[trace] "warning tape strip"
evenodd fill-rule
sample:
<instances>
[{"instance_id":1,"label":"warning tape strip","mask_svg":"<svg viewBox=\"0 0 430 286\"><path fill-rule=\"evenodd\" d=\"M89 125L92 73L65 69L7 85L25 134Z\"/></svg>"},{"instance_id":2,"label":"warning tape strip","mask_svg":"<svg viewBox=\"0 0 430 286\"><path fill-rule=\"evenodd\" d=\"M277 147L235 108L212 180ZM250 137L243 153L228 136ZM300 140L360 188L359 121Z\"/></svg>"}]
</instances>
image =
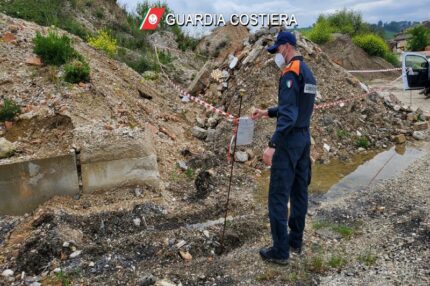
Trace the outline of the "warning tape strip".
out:
<instances>
[{"instance_id":1,"label":"warning tape strip","mask_svg":"<svg viewBox=\"0 0 430 286\"><path fill-rule=\"evenodd\" d=\"M237 117L228 112L226 112L210 104L203 100L198 98L191 95L180 87L180 86L171 81L170 82L170 83L182 96L187 98L197 103L214 112L225 117L230 121L233 121L237 119Z\"/></svg>"},{"instance_id":2,"label":"warning tape strip","mask_svg":"<svg viewBox=\"0 0 430 286\"><path fill-rule=\"evenodd\" d=\"M387 72L396 71L400 71L403 69L401 68L389 68L391 69L386 69L370 70L347 70L347 72L352 73L370 73Z\"/></svg>"},{"instance_id":3,"label":"warning tape strip","mask_svg":"<svg viewBox=\"0 0 430 286\"><path fill-rule=\"evenodd\" d=\"M235 123L235 125L238 121L238 118L230 113L222 110L210 104L205 101L190 94L184 89L170 79L170 78L164 70L162 65L160 61L159 60L158 55L157 46L154 46L156 56L157 60L162 72L166 77L170 84L178 91L181 96L191 100L218 114L223 116L227 118L227 120Z\"/></svg>"}]
</instances>

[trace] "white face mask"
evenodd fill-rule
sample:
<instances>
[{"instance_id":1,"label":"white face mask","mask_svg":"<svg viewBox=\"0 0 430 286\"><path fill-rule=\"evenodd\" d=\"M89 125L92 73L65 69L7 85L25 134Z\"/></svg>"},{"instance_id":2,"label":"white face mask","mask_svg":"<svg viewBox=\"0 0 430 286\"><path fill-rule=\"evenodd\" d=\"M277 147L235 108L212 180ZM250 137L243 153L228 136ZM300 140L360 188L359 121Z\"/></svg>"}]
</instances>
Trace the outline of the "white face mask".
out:
<instances>
[{"instance_id":1,"label":"white face mask","mask_svg":"<svg viewBox=\"0 0 430 286\"><path fill-rule=\"evenodd\" d=\"M275 56L274 60L277 66L282 69L285 65L286 64L285 61L284 56L280 53L276 53Z\"/></svg>"}]
</instances>

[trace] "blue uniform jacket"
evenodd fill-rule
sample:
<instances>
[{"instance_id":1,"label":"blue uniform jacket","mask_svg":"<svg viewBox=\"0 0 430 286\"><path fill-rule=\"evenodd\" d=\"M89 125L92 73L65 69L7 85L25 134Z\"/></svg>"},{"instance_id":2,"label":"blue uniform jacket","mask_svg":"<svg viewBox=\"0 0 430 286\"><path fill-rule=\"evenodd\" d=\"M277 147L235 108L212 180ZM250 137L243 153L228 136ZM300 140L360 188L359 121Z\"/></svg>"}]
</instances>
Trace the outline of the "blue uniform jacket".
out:
<instances>
[{"instance_id":1,"label":"blue uniform jacket","mask_svg":"<svg viewBox=\"0 0 430 286\"><path fill-rule=\"evenodd\" d=\"M269 117L277 117L277 123L276 130L271 139L272 143L278 146L292 146L297 144L304 144L303 140L310 140L309 131L307 136L296 136L295 133L301 133L297 131L304 131L309 130L310 122L315 100L316 92L316 81L310 69L303 61L302 56L296 56L290 62L284 70L279 82L278 99L278 106L269 108L268 113Z\"/></svg>"}]
</instances>

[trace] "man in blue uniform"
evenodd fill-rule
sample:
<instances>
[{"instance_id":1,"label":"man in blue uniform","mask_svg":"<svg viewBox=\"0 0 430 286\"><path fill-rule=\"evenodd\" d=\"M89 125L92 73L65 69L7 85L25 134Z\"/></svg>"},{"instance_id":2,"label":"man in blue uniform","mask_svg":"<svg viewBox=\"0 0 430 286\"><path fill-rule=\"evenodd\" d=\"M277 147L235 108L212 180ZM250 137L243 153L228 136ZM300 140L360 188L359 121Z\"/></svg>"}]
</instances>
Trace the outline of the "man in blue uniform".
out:
<instances>
[{"instance_id":1,"label":"man in blue uniform","mask_svg":"<svg viewBox=\"0 0 430 286\"><path fill-rule=\"evenodd\" d=\"M296 39L293 33L285 31L278 34L275 44L267 49L271 54L275 53L275 63L283 70L279 81L278 106L264 110L258 109L253 112L251 116L254 120L264 117L277 117L276 131L273 135L263 156L263 161L271 167L271 172L268 204L273 246L268 248L262 248L259 253L264 260L280 264L287 264L290 251L300 252L302 245L308 202L308 187L311 176L310 143L310 121L313 110L316 92L316 81L309 67L303 62L303 58L296 53ZM291 210L288 216L288 203L290 199Z\"/></svg>"}]
</instances>

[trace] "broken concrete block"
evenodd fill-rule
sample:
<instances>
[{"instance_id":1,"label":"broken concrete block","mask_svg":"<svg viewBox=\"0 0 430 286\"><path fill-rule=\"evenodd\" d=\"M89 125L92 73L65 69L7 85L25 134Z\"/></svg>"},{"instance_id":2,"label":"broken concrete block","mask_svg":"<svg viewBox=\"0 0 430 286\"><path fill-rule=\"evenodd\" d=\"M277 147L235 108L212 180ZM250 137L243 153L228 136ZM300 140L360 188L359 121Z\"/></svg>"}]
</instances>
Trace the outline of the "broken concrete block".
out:
<instances>
[{"instance_id":1,"label":"broken concrete block","mask_svg":"<svg viewBox=\"0 0 430 286\"><path fill-rule=\"evenodd\" d=\"M40 57L31 57L26 59L26 64L30 65L41 66L42 64Z\"/></svg>"},{"instance_id":2,"label":"broken concrete block","mask_svg":"<svg viewBox=\"0 0 430 286\"><path fill-rule=\"evenodd\" d=\"M13 143L9 142L9 141L2 137L1 139L0 137L0 159L7 158L13 155L15 151L15 147Z\"/></svg>"},{"instance_id":3,"label":"broken concrete block","mask_svg":"<svg viewBox=\"0 0 430 286\"><path fill-rule=\"evenodd\" d=\"M246 152L241 151L237 151L235 154L235 160L238 162L244 163L244 162L248 161L249 157L248 153Z\"/></svg>"},{"instance_id":4,"label":"broken concrete block","mask_svg":"<svg viewBox=\"0 0 430 286\"><path fill-rule=\"evenodd\" d=\"M414 139L419 140L425 140L427 137L426 133L422 131L414 131L412 135Z\"/></svg>"},{"instance_id":5,"label":"broken concrete block","mask_svg":"<svg viewBox=\"0 0 430 286\"><path fill-rule=\"evenodd\" d=\"M194 128L193 126L192 132L193 136L199 139L204 140L207 136L207 130L197 126L195 126Z\"/></svg>"},{"instance_id":6,"label":"broken concrete block","mask_svg":"<svg viewBox=\"0 0 430 286\"><path fill-rule=\"evenodd\" d=\"M29 161L0 165L0 195L2 199L0 201L0 215L22 215L27 212L33 211L37 206L54 196L61 195L74 195L79 193L79 185L75 154L74 153L66 155Z\"/></svg>"},{"instance_id":7,"label":"broken concrete block","mask_svg":"<svg viewBox=\"0 0 430 286\"><path fill-rule=\"evenodd\" d=\"M242 64L245 65L249 63L251 64L258 56L262 50L264 48L261 46L257 46L259 47L254 48L243 61Z\"/></svg>"},{"instance_id":8,"label":"broken concrete block","mask_svg":"<svg viewBox=\"0 0 430 286\"><path fill-rule=\"evenodd\" d=\"M404 134L402 134L394 136L394 142L397 144L402 144L406 142L406 138Z\"/></svg>"},{"instance_id":9,"label":"broken concrete block","mask_svg":"<svg viewBox=\"0 0 430 286\"><path fill-rule=\"evenodd\" d=\"M234 69L236 66L238 62L238 58L234 56L230 56L232 57L229 57L229 69Z\"/></svg>"},{"instance_id":10,"label":"broken concrete block","mask_svg":"<svg viewBox=\"0 0 430 286\"><path fill-rule=\"evenodd\" d=\"M196 75L192 82L191 83L188 88L188 92L192 94L195 94L199 92L205 88L209 84L210 76L211 73L213 69L212 65L209 61L205 63L205 64Z\"/></svg>"},{"instance_id":11,"label":"broken concrete block","mask_svg":"<svg viewBox=\"0 0 430 286\"><path fill-rule=\"evenodd\" d=\"M407 114L407 115L406 119L411 122L417 121L418 117L418 115L414 113L411 113Z\"/></svg>"},{"instance_id":12,"label":"broken concrete block","mask_svg":"<svg viewBox=\"0 0 430 286\"><path fill-rule=\"evenodd\" d=\"M424 122L416 122L413 126L413 130L416 131L425 130L429 128L429 125L427 121L422 121Z\"/></svg>"},{"instance_id":13,"label":"broken concrete block","mask_svg":"<svg viewBox=\"0 0 430 286\"><path fill-rule=\"evenodd\" d=\"M99 190L108 190L127 185L146 185L158 189L160 186L160 175L158 169L157 158L150 130L145 130L143 136L135 138L115 136L110 137L103 141L95 142L81 149L81 162L83 189L84 192L91 192Z\"/></svg>"}]
</instances>

